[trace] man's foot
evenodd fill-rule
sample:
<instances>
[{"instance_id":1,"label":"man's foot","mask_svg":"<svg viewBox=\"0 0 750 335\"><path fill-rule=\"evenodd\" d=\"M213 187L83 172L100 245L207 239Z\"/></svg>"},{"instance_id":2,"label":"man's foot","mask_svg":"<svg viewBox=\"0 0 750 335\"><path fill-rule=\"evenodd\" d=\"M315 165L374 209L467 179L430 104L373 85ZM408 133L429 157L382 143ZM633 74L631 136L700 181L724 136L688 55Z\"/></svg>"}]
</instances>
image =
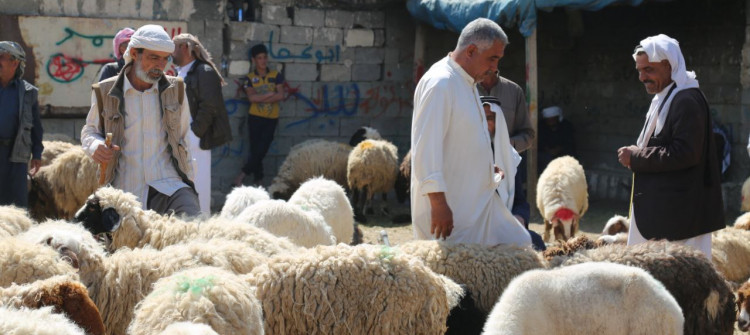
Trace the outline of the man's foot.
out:
<instances>
[{"instance_id":1,"label":"man's foot","mask_svg":"<svg viewBox=\"0 0 750 335\"><path fill-rule=\"evenodd\" d=\"M232 184L234 187L238 187L243 186L243 182L244 178L246 175L244 172L240 172L240 173L234 180Z\"/></svg>"}]
</instances>

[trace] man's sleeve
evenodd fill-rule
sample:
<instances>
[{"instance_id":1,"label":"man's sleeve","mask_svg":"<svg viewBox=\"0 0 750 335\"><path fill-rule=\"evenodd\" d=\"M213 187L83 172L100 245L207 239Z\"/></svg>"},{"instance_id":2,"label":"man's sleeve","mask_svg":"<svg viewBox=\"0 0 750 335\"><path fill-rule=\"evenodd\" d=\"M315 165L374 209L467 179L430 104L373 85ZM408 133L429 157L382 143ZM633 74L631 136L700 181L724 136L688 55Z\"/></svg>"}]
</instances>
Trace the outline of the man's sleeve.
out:
<instances>
[{"instance_id":1,"label":"man's sleeve","mask_svg":"<svg viewBox=\"0 0 750 335\"><path fill-rule=\"evenodd\" d=\"M216 114L224 103L221 88L221 81L217 73L209 65L201 64L200 69L196 75L199 76L199 80L200 86L197 91L196 103L197 109L195 112L195 118L192 124L192 129L196 136L202 138L210 127ZM202 67L208 67L208 70ZM182 105L188 105L187 102Z\"/></svg>"},{"instance_id":2,"label":"man's sleeve","mask_svg":"<svg viewBox=\"0 0 750 335\"><path fill-rule=\"evenodd\" d=\"M87 154L91 157L94 153L100 144L104 144L104 138L102 135L102 131L99 127L99 116L95 92L92 89L91 106L86 119L86 123L81 130L81 141L82 147Z\"/></svg>"},{"instance_id":3,"label":"man's sleeve","mask_svg":"<svg viewBox=\"0 0 750 335\"><path fill-rule=\"evenodd\" d=\"M33 125L31 130L32 148L32 159L41 159L41 155L43 150L43 146L42 142L43 138L43 127L41 121L38 103L38 97L36 98L32 106L32 121Z\"/></svg>"},{"instance_id":4,"label":"man's sleeve","mask_svg":"<svg viewBox=\"0 0 750 335\"><path fill-rule=\"evenodd\" d=\"M667 143L653 143L653 138L647 147L636 150L631 154L631 169L635 172L654 173L681 170L699 164L704 151L703 146L706 139L707 126L706 124L708 115L703 103L697 95L693 94L674 99L668 115L672 128L671 140Z\"/></svg>"},{"instance_id":5,"label":"man's sleeve","mask_svg":"<svg viewBox=\"0 0 750 335\"><path fill-rule=\"evenodd\" d=\"M514 134L511 134L510 141L516 151L520 153L530 148L535 135L535 133L532 125L527 107L525 95L523 91L520 87L517 87L516 102L516 107L514 121Z\"/></svg>"},{"instance_id":6,"label":"man's sleeve","mask_svg":"<svg viewBox=\"0 0 750 335\"><path fill-rule=\"evenodd\" d=\"M413 172L418 183L417 193L424 196L430 193L446 192L446 186L443 173L443 142L446 135L451 113L451 103L449 97L451 93L445 83L441 82L434 86L425 88L421 93L415 94L412 148L412 164Z\"/></svg>"}]
</instances>

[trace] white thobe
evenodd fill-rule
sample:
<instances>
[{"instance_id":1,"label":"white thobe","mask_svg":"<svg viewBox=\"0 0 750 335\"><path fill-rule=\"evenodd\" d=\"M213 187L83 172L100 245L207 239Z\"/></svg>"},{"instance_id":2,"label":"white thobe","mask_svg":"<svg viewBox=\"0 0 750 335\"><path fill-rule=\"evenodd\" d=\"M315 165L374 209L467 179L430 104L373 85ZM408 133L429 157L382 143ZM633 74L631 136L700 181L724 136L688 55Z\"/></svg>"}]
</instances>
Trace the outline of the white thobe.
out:
<instances>
[{"instance_id":1,"label":"white thobe","mask_svg":"<svg viewBox=\"0 0 750 335\"><path fill-rule=\"evenodd\" d=\"M432 66L419 82L415 92L411 138L412 156L411 201L414 234L416 239L435 239L430 233L431 223L431 210L428 193L443 192L452 211L454 228L447 241L458 243L475 243L487 245L510 244L530 247L531 241L528 231L516 220L495 191L499 184L494 174L492 154L487 124L473 78L447 56Z\"/></svg>"},{"instance_id":2,"label":"white thobe","mask_svg":"<svg viewBox=\"0 0 750 335\"><path fill-rule=\"evenodd\" d=\"M189 151L193 159L192 164L195 175L195 188L198 195L200 207L202 214L210 215L211 189L211 150L204 150L200 148L199 143L200 139L191 130L188 132L189 146ZM178 69L178 76L184 79L188 72L195 62L195 60Z\"/></svg>"},{"instance_id":3,"label":"white thobe","mask_svg":"<svg viewBox=\"0 0 750 335\"><path fill-rule=\"evenodd\" d=\"M124 143L120 143L121 153L112 186L137 196L142 205L142 209L147 209L148 191L150 186L165 195L170 196L181 188L190 187L182 181L174 166L169 152L165 129L161 117L159 95L157 84L142 92L134 88L125 75L123 84L125 116ZM91 105L81 137L82 146L89 156L93 155L99 145L104 143L99 126L99 116L95 93L92 90ZM186 147L188 140L187 135L190 123L190 116L188 104L184 102L181 107L181 117L180 121L183 132L180 140ZM194 170L185 172L190 180L194 180Z\"/></svg>"}]
</instances>

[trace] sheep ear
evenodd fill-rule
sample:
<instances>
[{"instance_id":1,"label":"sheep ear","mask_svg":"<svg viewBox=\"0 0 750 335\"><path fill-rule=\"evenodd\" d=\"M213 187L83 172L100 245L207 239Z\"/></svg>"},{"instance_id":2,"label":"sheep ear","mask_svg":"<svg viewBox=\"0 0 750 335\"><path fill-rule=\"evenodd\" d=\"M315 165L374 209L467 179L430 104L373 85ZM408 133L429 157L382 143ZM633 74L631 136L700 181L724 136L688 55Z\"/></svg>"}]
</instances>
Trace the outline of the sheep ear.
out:
<instances>
[{"instance_id":1,"label":"sheep ear","mask_svg":"<svg viewBox=\"0 0 750 335\"><path fill-rule=\"evenodd\" d=\"M743 291L738 291L738 296L737 301L738 305L741 305L745 300L745 295Z\"/></svg>"},{"instance_id":2,"label":"sheep ear","mask_svg":"<svg viewBox=\"0 0 750 335\"><path fill-rule=\"evenodd\" d=\"M350 139L349 145L353 147L355 146L361 142L365 139L366 129L362 128L359 128L352 136Z\"/></svg>"}]
</instances>

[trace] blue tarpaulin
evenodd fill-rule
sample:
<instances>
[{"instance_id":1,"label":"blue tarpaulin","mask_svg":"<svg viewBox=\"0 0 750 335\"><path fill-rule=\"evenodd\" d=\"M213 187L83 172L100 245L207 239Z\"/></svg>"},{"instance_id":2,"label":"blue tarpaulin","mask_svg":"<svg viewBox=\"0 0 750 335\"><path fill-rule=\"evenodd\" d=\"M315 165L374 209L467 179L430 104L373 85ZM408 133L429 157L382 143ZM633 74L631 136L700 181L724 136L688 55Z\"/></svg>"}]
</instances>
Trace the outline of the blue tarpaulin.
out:
<instances>
[{"instance_id":1,"label":"blue tarpaulin","mask_svg":"<svg viewBox=\"0 0 750 335\"><path fill-rule=\"evenodd\" d=\"M634 6L640 5L644 0L407 0L407 8L412 16L438 29L459 32L470 22L479 17L487 18L505 26L513 26L517 24L522 35L529 36L536 27L537 17L537 9L549 11L556 7L564 7L595 11L613 4L624 4Z\"/></svg>"}]
</instances>

